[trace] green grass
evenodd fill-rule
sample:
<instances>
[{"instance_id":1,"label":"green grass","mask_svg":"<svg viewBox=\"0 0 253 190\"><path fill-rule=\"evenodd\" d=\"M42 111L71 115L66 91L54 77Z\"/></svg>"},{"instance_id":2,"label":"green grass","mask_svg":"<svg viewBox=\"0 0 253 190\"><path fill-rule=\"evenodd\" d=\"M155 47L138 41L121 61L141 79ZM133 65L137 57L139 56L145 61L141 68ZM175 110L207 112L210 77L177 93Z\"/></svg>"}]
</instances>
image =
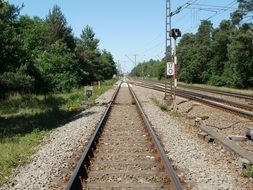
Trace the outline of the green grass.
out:
<instances>
[{"instance_id":1,"label":"green grass","mask_svg":"<svg viewBox=\"0 0 253 190\"><path fill-rule=\"evenodd\" d=\"M246 164L244 169L243 170L243 175L246 177L253 177L253 164Z\"/></svg>"},{"instance_id":2,"label":"green grass","mask_svg":"<svg viewBox=\"0 0 253 190\"><path fill-rule=\"evenodd\" d=\"M72 92L63 94L56 94L41 96L43 95L17 95L3 101L0 101L0 185L4 182L7 176L9 176L15 167L28 162L30 157L35 151L37 146L45 136L53 129L71 120L74 115L83 109L80 103L88 98L84 94L84 88L79 89L74 89ZM111 80L102 83L100 90L96 85L94 88L94 96L90 99L95 99L107 90L110 89L116 80Z\"/></svg>"},{"instance_id":3,"label":"green grass","mask_svg":"<svg viewBox=\"0 0 253 190\"><path fill-rule=\"evenodd\" d=\"M156 97L153 96L150 98L155 104L156 105L164 112L170 112L170 115L174 117L182 117L182 114L180 112L172 110L173 109L170 109L168 105L164 104L164 103L163 101L159 101Z\"/></svg>"},{"instance_id":4,"label":"green grass","mask_svg":"<svg viewBox=\"0 0 253 190\"><path fill-rule=\"evenodd\" d=\"M172 115L174 117L182 117L182 113L181 113L178 111L172 111L170 115Z\"/></svg>"},{"instance_id":5,"label":"green grass","mask_svg":"<svg viewBox=\"0 0 253 190\"><path fill-rule=\"evenodd\" d=\"M6 138L0 142L0 148L1 152L0 157L0 169L1 169L0 173L0 177L1 183L4 182L5 177L9 175L12 171L15 166L21 165L29 161L29 159L30 155L35 151L34 147L36 147L39 143L44 135L47 134L46 131L43 131L35 130L30 133L25 135L16 135L12 137L8 138Z\"/></svg>"},{"instance_id":6,"label":"green grass","mask_svg":"<svg viewBox=\"0 0 253 190\"><path fill-rule=\"evenodd\" d=\"M157 105L162 111L166 112L170 111L170 108L165 104L154 97L149 98L156 104L154 105Z\"/></svg>"},{"instance_id":7,"label":"green grass","mask_svg":"<svg viewBox=\"0 0 253 190\"><path fill-rule=\"evenodd\" d=\"M169 111L168 105L167 107L165 104L160 104L159 106L162 111L167 112Z\"/></svg>"}]
</instances>

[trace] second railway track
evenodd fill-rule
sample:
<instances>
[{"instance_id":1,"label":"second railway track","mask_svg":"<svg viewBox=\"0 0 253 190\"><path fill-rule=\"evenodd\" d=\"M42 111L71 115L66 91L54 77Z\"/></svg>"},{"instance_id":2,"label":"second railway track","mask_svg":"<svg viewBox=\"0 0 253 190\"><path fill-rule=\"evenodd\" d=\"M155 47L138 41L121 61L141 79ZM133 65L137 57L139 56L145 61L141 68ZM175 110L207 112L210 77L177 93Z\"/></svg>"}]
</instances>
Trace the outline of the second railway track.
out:
<instances>
[{"instance_id":1,"label":"second railway track","mask_svg":"<svg viewBox=\"0 0 253 190\"><path fill-rule=\"evenodd\" d=\"M227 111L241 116L245 118L247 118L251 120L253 119L253 107L249 105L246 105L235 102L228 101L226 100L197 93L194 92L177 89L177 95L188 99L194 100L201 103ZM164 92L164 86L160 83L158 84L154 82L133 80L132 83L138 86Z\"/></svg>"},{"instance_id":2,"label":"second railway track","mask_svg":"<svg viewBox=\"0 0 253 190\"><path fill-rule=\"evenodd\" d=\"M91 139L87 148L71 179L67 189L182 189L182 186L177 175L176 174L156 136L154 131L146 117L135 95L127 83L123 83L117 94L115 95L115 99L107 109L111 109L109 115L105 115L104 117L109 119L100 122L102 126L98 126L97 130ZM99 131L98 127L104 128Z\"/></svg>"}]
</instances>

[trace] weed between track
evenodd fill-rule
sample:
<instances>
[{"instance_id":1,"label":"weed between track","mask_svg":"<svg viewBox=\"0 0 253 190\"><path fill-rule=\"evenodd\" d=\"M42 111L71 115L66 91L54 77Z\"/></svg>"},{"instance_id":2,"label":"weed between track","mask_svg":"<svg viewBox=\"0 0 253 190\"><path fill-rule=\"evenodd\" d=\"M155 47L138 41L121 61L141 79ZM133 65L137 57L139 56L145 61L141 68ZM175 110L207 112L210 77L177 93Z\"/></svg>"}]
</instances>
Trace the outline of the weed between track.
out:
<instances>
[{"instance_id":1,"label":"weed between track","mask_svg":"<svg viewBox=\"0 0 253 190\"><path fill-rule=\"evenodd\" d=\"M36 147L50 131L70 121L73 116L84 109L80 103L88 98L84 94L84 88L75 89L70 93L46 95L18 95L11 97L8 99L0 102L0 176L0 185L5 182L8 177L16 166L27 163L32 154L36 151ZM94 96L90 99L95 99L106 91L111 88L116 81L114 79L109 81L103 82L99 90L96 85L94 89Z\"/></svg>"},{"instance_id":2,"label":"weed between track","mask_svg":"<svg viewBox=\"0 0 253 190\"><path fill-rule=\"evenodd\" d=\"M170 115L174 117L181 117L182 115L180 112L172 110L171 108L162 101L159 101L156 97L152 97L150 98L155 104L156 105L164 112L170 112Z\"/></svg>"},{"instance_id":3,"label":"weed between track","mask_svg":"<svg viewBox=\"0 0 253 190\"><path fill-rule=\"evenodd\" d=\"M253 177L253 164L246 164L244 169L243 170L243 175L246 177Z\"/></svg>"},{"instance_id":4,"label":"weed between track","mask_svg":"<svg viewBox=\"0 0 253 190\"><path fill-rule=\"evenodd\" d=\"M155 104L156 105L163 111L166 112L168 112L172 110L165 104L157 99L157 98L153 96L150 98Z\"/></svg>"}]
</instances>

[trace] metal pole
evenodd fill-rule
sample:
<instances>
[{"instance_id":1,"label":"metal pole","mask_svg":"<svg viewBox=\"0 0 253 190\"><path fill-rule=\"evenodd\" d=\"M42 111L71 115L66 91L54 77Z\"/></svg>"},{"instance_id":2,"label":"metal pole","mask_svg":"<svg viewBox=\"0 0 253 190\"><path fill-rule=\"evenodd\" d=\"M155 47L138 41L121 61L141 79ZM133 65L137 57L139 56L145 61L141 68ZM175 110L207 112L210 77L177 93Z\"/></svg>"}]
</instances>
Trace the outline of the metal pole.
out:
<instances>
[{"instance_id":1,"label":"metal pole","mask_svg":"<svg viewBox=\"0 0 253 190\"><path fill-rule=\"evenodd\" d=\"M164 99L166 100L167 96L167 62L168 54L168 50L167 45L168 47L167 38L168 33L167 35L167 30L168 16L167 18L168 12L168 0L166 0L166 7L165 5L166 9L166 13L165 26L165 65L166 63L165 68L165 95Z\"/></svg>"},{"instance_id":2,"label":"metal pole","mask_svg":"<svg viewBox=\"0 0 253 190\"><path fill-rule=\"evenodd\" d=\"M165 17L165 65L166 63L165 68L165 94L164 98L166 101L167 91L167 19L168 21L167 14L168 10L167 5L167 0L166 0L165 5L166 10L164 11L166 12Z\"/></svg>"},{"instance_id":3,"label":"metal pole","mask_svg":"<svg viewBox=\"0 0 253 190\"><path fill-rule=\"evenodd\" d=\"M171 16L172 18L171 11L171 1L169 0L169 32L171 32L172 27L171 24L172 26L171 21ZM170 51L170 59L172 59L172 38L170 35L169 39L170 43L169 41L170 49L169 48ZM171 77L170 84L170 89L171 89L170 93L171 91L170 96L172 99L173 90L172 92L173 88L172 87L173 83L172 85L173 81L172 83L173 77Z\"/></svg>"},{"instance_id":4,"label":"metal pole","mask_svg":"<svg viewBox=\"0 0 253 190\"><path fill-rule=\"evenodd\" d=\"M169 60L170 57L171 59L172 51L171 47L172 41L172 40L169 34L169 33L171 30L171 0L166 0L166 15L165 36L165 65L166 63L165 70L165 99L167 99L168 93L168 87L167 70L167 64L166 64ZM170 85L171 89L170 98L172 98L172 81L170 81Z\"/></svg>"},{"instance_id":5,"label":"metal pole","mask_svg":"<svg viewBox=\"0 0 253 190\"><path fill-rule=\"evenodd\" d=\"M175 111L177 109L176 102L176 95L177 81L177 62L176 47L176 39L175 37L174 44L174 107Z\"/></svg>"}]
</instances>

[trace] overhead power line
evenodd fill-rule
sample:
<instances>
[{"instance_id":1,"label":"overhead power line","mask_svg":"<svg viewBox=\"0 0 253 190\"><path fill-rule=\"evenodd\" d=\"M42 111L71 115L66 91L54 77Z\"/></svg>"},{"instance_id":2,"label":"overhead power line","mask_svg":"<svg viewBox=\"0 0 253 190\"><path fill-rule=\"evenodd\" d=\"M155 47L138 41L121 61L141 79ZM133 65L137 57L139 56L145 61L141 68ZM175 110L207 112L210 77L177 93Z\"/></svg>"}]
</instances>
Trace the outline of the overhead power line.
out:
<instances>
[{"instance_id":1,"label":"overhead power line","mask_svg":"<svg viewBox=\"0 0 253 190\"><path fill-rule=\"evenodd\" d=\"M191 9L203 11L213 12L217 13L219 11L215 8L216 9L212 8L205 8L195 7L191 7L187 9Z\"/></svg>"},{"instance_id":2,"label":"overhead power line","mask_svg":"<svg viewBox=\"0 0 253 190\"><path fill-rule=\"evenodd\" d=\"M128 55L124 55L134 64L135 67L137 64L137 54L132 55L134 56L134 60L132 60Z\"/></svg>"},{"instance_id":3,"label":"overhead power line","mask_svg":"<svg viewBox=\"0 0 253 190\"><path fill-rule=\"evenodd\" d=\"M215 17L227 11L232 10L233 10L235 5L237 4L237 0L233 0L233 1L228 4L229 5L223 6L213 5L207 4L209 5L201 4L192 4L192 6L195 6L193 7L188 7L188 9L192 9L196 8L194 9L201 11L205 11L214 12L214 14L203 20L210 20ZM199 25L198 23L197 25L195 25L184 31L184 33L187 31L191 30ZM201 7L195 7L197 5Z\"/></svg>"},{"instance_id":4,"label":"overhead power line","mask_svg":"<svg viewBox=\"0 0 253 190\"><path fill-rule=\"evenodd\" d=\"M206 19L209 20L213 18L229 10L235 5L237 4L237 0L235 0L233 1L226 6L227 8L216 13L208 18Z\"/></svg>"},{"instance_id":5,"label":"overhead power line","mask_svg":"<svg viewBox=\"0 0 253 190\"><path fill-rule=\"evenodd\" d=\"M220 8L225 9L229 7L225 6L216 5L206 4L191 4L194 6L206 7L213 8ZM233 1L232 3L234 3ZM230 6L230 5L229 4L229 6Z\"/></svg>"},{"instance_id":6,"label":"overhead power line","mask_svg":"<svg viewBox=\"0 0 253 190\"><path fill-rule=\"evenodd\" d=\"M191 5L198 1L199 0L190 0L188 1L184 4L180 6L174 11L171 12L169 16L171 17L179 13L183 10L187 8Z\"/></svg>"}]
</instances>

